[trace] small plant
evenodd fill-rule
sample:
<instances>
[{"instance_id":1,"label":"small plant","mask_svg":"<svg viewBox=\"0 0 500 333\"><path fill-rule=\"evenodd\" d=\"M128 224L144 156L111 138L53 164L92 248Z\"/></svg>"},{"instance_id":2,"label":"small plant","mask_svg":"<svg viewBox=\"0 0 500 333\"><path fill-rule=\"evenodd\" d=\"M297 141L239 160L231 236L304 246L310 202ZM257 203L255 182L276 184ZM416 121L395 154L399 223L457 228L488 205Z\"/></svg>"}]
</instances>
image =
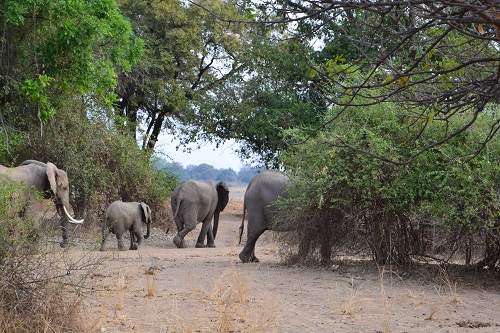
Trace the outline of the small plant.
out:
<instances>
[{"instance_id":1,"label":"small plant","mask_svg":"<svg viewBox=\"0 0 500 333\"><path fill-rule=\"evenodd\" d=\"M248 302L248 279L237 270L234 270L233 275L234 283L235 281L236 296L239 303L243 304Z\"/></svg>"},{"instance_id":2,"label":"small plant","mask_svg":"<svg viewBox=\"0 0 500 333\"><path fill-rule=\"evenodd\" d=\"M383 268L380 273L380 281L381 299L383 307L382 323L381 324L382 328L381 332L386 333L390 332L390 318L388 308L388 299L385 291L384 278L384 274L385 270Z\"/></svg>"},{"instance_id":3,"label":"small plant","mask_svg":"<svg viewBox=\"0 0 500 333\"><path fill-rule=\"evenodd\" d=\"M433 320L433 318L435 314L437 311L438 305L433 303L431 307L428 315L425 319L426 320Z\"/></svg>"},{"instance_id":4,"label":"small plant","mask_svg":"<svg viewBox=\"0 0 500 333\"><path fill-rule=\"evenodd\" d=\"M462 303L462 301L459 296L457 292L457 286L456 282L452 282L447 272L444 268L440 266L439 268L439 272L441 276L441 278L448 288L452 303Z\"/></svg>"},{"instance_id":5,"label":"small plant","mask_svg":"<svg viewBox=\"0 0 500 333\"><path fill-rule=\"evenodd\" d=\"M120 311L124 310L124 296L125 280L123 275L121 273L117 281L117 291L118 289L117 303L115 307L116 310Z\"/></svg>"},{"instance_id":6,"label":"small plant","mask_svg":"<svg viewBox=\"0 0 500 333\"><path fill-rule=\"evenodd\" d=\"M147 296L152 298L155 294L155 289L157 278L157 272L158 268L155 266L151 266L149 269L145 270L146 280L146 284Z\"/></svg>"}]
</instances>

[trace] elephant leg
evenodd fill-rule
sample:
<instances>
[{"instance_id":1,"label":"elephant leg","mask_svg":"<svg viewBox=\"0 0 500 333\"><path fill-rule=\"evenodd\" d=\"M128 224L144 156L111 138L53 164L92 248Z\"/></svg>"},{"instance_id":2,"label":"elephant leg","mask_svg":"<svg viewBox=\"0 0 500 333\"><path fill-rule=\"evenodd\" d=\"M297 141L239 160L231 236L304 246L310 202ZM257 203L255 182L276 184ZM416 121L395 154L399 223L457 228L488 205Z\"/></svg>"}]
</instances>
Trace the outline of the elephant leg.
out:
<instances>
[{"instance_id":1,"label":"elephant leg","mask_svg":"<svg viewBox=\"0 0 500 333\"><path fill-rule=\"evenodd\" d=\"M130 232L130 245L129 250L137 250L138 248L137 243L135 241L135 236L133 232L131 230Z\"/></svg>"},{"instance_id":2,"label":"elephant leg","mask_svg":"<svg viewBox=\"0 0 500 333\"><path fill-rule=\"evenodd\" d=\"M212 234L212 240L211 245L209 240L208 244L211 247L215 247L214 241L213 238L213 233L211 223L211 221L204 221L196 244L197 249L198 248L202 248L206 247L204 243L208 232L210 231Z\"/></svg>"},{"instance_id":3,"label":"elephant leg","mask_svg":"<svg viewBox=\"0 0 500 333\"><path fill-rule=\"evenodd\" d=\"M214 242L215 238L213 234L213 229L211 224L210 224L208 229L207 236L207 247L214 248L216 247Z\"/></svg>"},{"instance_id":4,"label":"elephant leg","mask_svg":"<svg viewBox=\"0 0 500 333\"><path fill-rule=\"evenodd\" d=\"M118 245L118 249L121 251L123 251L127 250L124 244L123 239L123 232L117 232L116 235Z\"/></svg>"},{"instance_id":5,"label":"elephant leg","mask_svg":"<svg viewBox=\"0 0 500 333\"><path fill-rule=\"evenodd\" d=\"M240 251L239 257L242 262L259 262L259 260L255 255L255 246L256 242L258 239L267 229L261 229L259 232L250 234L247 236L247 240L246 244L241 252Z\"/></svg>"},{"instance_id":6,"label":"elephant leg","mask_svg":"<svg viewBox=\"0 0 500 333\"><path fill-rule=\"evenodd\" d=\"M175 245L179 248L183 248L187 247L185 245L184 237L195 228L191 228L185 227L174 237L173 241Z\"/></svg>"},{"instance_id":7,"label":"elephant leg","mask_svg":"<svg viewBox=\"0 0 500 333\"><path fill-rule=\"evenodd\" d=\"M62 248L66 248L68 245L68 231L69 221L67 217L62 217L60 220L60 224L62 232L62 241L60 244L60 245Z\"/></svg>"},{"instance_id":8,"label":"elephant leg","mask_svg":"<svg viewBox=\"0 0 500 333\"><path fill-rule=\"evenodd\" d=\"M177 229L178 233L184 229L184 225L177 215L175 218L175 222Z\"/></svg>"},{"instance_id":9,"label":"elephant leg","mask_svg":"<svg viewBox=\"0 0 500 333\"><path fill-rule=\"evenodd\" d=\"M131 230L130 233L130 250L137 250L140 245L141 245L142 241L142 235L136 230Z\"/></svg>"}]
</instances>

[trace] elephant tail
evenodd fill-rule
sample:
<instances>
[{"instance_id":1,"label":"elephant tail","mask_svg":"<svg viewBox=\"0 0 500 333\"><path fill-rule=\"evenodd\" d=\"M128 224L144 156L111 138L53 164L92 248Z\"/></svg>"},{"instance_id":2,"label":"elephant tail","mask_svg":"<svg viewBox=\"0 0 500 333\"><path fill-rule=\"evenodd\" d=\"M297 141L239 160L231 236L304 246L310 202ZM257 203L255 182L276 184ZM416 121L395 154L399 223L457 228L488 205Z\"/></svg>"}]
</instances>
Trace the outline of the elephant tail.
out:
<instances>
[{"instance_id":1,"label":"elephant tail","mask_svg":"<svg viewBox=\"0 0 500 333\"><path fill-rule=\"evenodd\" d=\"M102 244L104 244L106 239L108 229L107 222L107 214L105 213L102 218Z\"/></svg>"},{"instance_id":2,"label":"elephant tail","mask_svg":"<svg viewBox=\"0 0 500 333\"><path fill-rule=\"evenodd\" d=\"M172 202L171 200L172 206L171 204L172 208L173 219L175 222L175 219L179 211L180 204L182 200L179 195L179 197L174 196L173 198L172 196Z\"/></svg>"},{"instance_id":3,"label":"elephant tail","mask_svg":"<svg viewBox=\"0 0 500 333\"><path fill-rule=\"evenodd\" d=\"M245 204L244 203L243 210L243 215L242 222L239 228L240 233L239 238L239 244L241 244L241 241L244 230L244 224L246 208Z\"/></svg>"}]
</instances>

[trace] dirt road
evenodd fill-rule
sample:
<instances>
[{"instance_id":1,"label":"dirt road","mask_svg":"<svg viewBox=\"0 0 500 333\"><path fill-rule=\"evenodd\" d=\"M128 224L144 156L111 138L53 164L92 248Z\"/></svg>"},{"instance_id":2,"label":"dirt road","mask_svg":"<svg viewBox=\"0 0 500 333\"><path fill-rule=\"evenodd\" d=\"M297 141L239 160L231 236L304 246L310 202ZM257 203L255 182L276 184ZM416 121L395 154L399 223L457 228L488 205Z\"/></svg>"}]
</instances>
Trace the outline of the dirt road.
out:
<instances>
[{"instance_id":1,"label":"dirt road","mask_svg":"<svg viewBox=\"0 0 500 333\"><path fill-rule=\"evenodd\" d=\"M103 262L90 277L91 290L85 294L86 314L89 324L98 332L219 332L341 332L500 332L500 288L484 288L480 283L460 282L456 283L443 272L432 277L413 274L381 272L371 263L338 262L338 266L326 269L316 269L282 266L276 253L276 246L266 237L260 237L256 252L261 262L245 264L239 262L238 255L242 247L238 242L238 229L241 219L230 212L222 214L216 242L217 248L193 248L200 227L185 238L189 248L177 249L172 242L172 235L164 236L162 230L155 230L152 238L144 242L138 251L116 251L116 239L109 237L107 246L109 250L104 253L93 251L92 255L102 258ZM84 255L86 250L75 247L69 251L73 257Z\"/></svg>"}]
</instances>

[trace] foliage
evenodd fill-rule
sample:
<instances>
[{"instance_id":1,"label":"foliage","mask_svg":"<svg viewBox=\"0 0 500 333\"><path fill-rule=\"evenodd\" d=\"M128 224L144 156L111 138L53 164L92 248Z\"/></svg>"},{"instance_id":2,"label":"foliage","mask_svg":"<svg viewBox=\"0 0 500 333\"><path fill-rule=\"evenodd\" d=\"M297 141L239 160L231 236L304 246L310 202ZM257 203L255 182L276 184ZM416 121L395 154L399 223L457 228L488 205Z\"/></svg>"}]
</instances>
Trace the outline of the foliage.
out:
<instances>
[{"instance_id":1,"label":"foliage","mask_svg":"<svg viewBox=\"0 0 500 333\"><path fill-rule=\"evenodd\" d=\"M67 172L71 186L72 204L77 215L85 217L87 226L100 223L101 215L109 203L115 200L146 202L152 209L154 217L163 215L165 210L164 203L171 193L176 183L175 178L168 172L156 171L151 167L149 156L139 149L136 144L130 137L115 130L113 124L107 120L103 121L96 117L89 117L83 118L69 114L63 115L57 115L54 121L45 126L43 136L39 136L40 130L35 124L29 131L33 134L27 144L12 147L16 165L26 159L37 159L45 162L50 161ZM86 107L75 103L74 108Z\"/></svg>"},{"instance_id":2,"label":"foliage","mask_svg":"<svg viewBox=\"0 0 500 333\"><path fill-rule=\"evenodd\" d=\"M73 262L66 261L67 269L62 272L58 266L58 260L50 248L41 246L35 241L37 230L33 228L33 221L19 217L19 209L24 203L15 193L21 189L15 183L0 181L0 265L2 269L0 273L0 332L39 332L44 331L49 327L52 332L84 332L90 325L81 318L81 302L76 295L63 286L69 283L64 279L72 270ZM91 265L86 261L86 269L91 269ZM81 266L74 266L75 270L82 270ZM80 265L85 261L81 259ZM62 252L57 248L59 254Z\"/></svg>"},{"instance_id":3,"label":"foliage","mask_svg":"<svg viewBox=\"0 0 500 333\"><path fill-rule=\"evenodd\" d=\"M123 14L133 22L133 31L145 41L145 53L138 66L128 75L120 75L117 93L120 98L119 111L127 120L124 124L132 135L141 134L139 139L144 150L153 150L160 132L163 128L173 130L176 121L189 124L198 106L197 95L208 101L218 97L212 89L238 71L240 66L239 54L242 48L242 37L246 30L239 24L229 25L219 20L210 13L195 5L177 0L148 1L144 0L119 0ZM234 2L222 0L210 0L203 3L212 11L223 16L238 17L238 8ZM141 124L145 128L139 133Z\"/></svg>"},{"instance_id":4,"label":"foliage","mask_svg":"<svg viewBox=\"0 0 500 333\"><path fill-rule=\"evenodd\" d=\"M207 164L195 165L190 165L185 168L178 162L169 162L161 158L155 158L152 163L152 166L157 170L167 171L173 174L180 181L184 181L190 179L206 180L219 181L248 183L254 175L258 174L259 169L245 167L240 169L237 174L232 168L224 169L216 169L212 166Z\"/></svg>"},{"instance_id":5,"label":"foliage","mask_svg":"<svg viewBox=\"0 0 500 333\"><path fill-rule=\"evenodd\" d=\"M308 57L312 52L312 48L300 40L279 41L272 38L272 32L265 31L261 32L256 31L246 52L247 65L244 71L216 87L216 94L225 98L216 100L202 100L200 110L189 124L191 130L198 140L213 140L217 142L226 139L235 139L241 144L240 155L255 160L268 167L276 167L276 157L290 146L285 131L292 128L305 128L318 126L324 112L324 104L320 97L309 84L310 63Z\"/></svg>"},{"instance_id":6,"label":"foliage","mask_svg":"<svg viewBox=\"0 0 500 333\"><path fill-rule=\"evenodd\" d=\"M367 244L374 259L379 263L395 262L401 264L411 262L412 255L428 255L433 246L432 240L424 237L429 231L429 221L439 227L444 227L453 234L477 232L483 235L494 233L498 238L499 210L499 161L500 139L491 140L485 149L472 160L464 153L482 142L495 119L488 112L481 113L474 126L447 143L426 152L409 165L392 164L372 157L381 155L396 159L402 159L412 154L417 146L401 148L405 141L409 125L414 120L400 113L400 107L392 102L368 107L351 107L317 137L287 151L281 162L295 175L296 191L287 205L295 208L283 210L289 212L278 222L301 221L297 237L302 240L300 247L302 257L319 253L313 250L319 247L322 261L329 261L329 249L336 245L344 245L341 238L348 235L350 242L344 250L360 249ZM463 119L451 119L447 126L437 122L429 125L421 136L422 140L433 140L447 131L453 131L462 125ZM295 141L303 143L307 133L291 131ZM357 143L347 148L338 143L347 141ZM457 248L448 248L449 254Z\"/></svg>"},{"instance_id":7,"label":"foliage","mask_svg":"<svg viewBox=\"0 0 500 333\"><path fill-rule=\"evenodd\" d=\"M258 18L251 18L265 26L271 25L280 27L284 33L277 32L273 35L284 40L297 39L317 45L315 52L310 54L309 85L328 107L343 105L336 113L315 128L315 133L328 124L334 122L353 105L366 106L390 101L398 103L401 112L415 120L409 124L405 145L417 147L411 155L399 156L401 160L390 160L397 163L410 163L419 155L435 146L452 139L473 124L489 103L497 101L499 63L498 40L500 29L498 6L490 2L478 2L472 5L468 2L420 1L408 1L403 3L394 1L346 2L321 2L305 0L280 2L272 1L251 2L246 4L247 9L258 14ZM420 139L429 121L448 121L452 118L467 118L454 132L449 131L435 136L433 141ZM498 133L500 122L493 121L481 145L470 146L467 153L473 155ZM296 53L294 58L299 58L308 53ZM377 157L389 160L389 156L381 155ZM493 116L498 120L498 112Z\"/></svg>"},{"instance_id":8,"label":"foliage","mask_svg":"<svg viewBox=\"0 0 500 333\"><path fill-rule=\"evenodd\" d=\"M133 38L130 24L121 16L119 9L114 0L85 1L81 0L58 2L43 0L26 1L7 0L2 3L0 18L2 30L0 65L0 116L2 116L2 134L7 135L14 130L24 130L34 122L44 123L67 107L67 100L77 96L82 96L98 105L110 105L116 100L113 92L117 78L115 69L120 68L124 71L129 71L142 52L142 43L140 39Z\"/></svg>"}]
</instances>

